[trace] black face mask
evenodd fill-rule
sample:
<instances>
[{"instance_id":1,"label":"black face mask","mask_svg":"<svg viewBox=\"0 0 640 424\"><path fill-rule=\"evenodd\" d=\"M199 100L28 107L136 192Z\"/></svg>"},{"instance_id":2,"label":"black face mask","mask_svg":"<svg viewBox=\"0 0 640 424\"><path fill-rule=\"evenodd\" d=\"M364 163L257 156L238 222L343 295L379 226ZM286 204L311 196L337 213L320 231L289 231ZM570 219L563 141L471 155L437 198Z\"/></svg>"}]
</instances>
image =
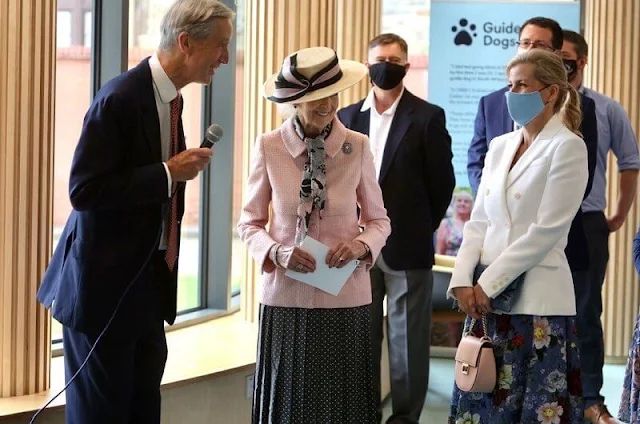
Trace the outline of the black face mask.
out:
<instances>
[{"instance_id":1,"label":"black face mask","mask_svg":"<svg viewBox=\"0 0 640 424\"><path fill-rule=\"evenodd\" d=\"M572 81L578 73L578 69L577 60L567 59L563 59L564 66L567 72L568 82Z\"/></svg>"},{"instance_id":2,"label":"black face mask","mask_svg":"<svg viewBox=\"0 0 640 424\"><path fill-rule=\"evenodd\" d=\"M406 74L406 70L404 65L400 65L388 62L381 62L370 65L369 70L370 77L375 85L384 90L389 90L394 88L400 84Z\"/></svg>"}]
</instances>

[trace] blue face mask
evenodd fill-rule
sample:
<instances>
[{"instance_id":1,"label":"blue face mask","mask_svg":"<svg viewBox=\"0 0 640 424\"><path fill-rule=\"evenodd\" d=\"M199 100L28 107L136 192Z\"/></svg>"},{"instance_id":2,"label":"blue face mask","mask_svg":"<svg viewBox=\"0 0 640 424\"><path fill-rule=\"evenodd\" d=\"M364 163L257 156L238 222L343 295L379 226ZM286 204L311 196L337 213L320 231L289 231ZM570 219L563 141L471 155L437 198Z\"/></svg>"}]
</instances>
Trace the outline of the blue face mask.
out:
<instances>
[{"instance_id":1,"label":"blue face mask","mask_svg":"<svg viewBox=\"0 0 640 424\"><path fill-rule=\"evenodd\" d=\"M545 104L539 92L549 87L547 86L538 91L529 93L517 93L509 91L505 92L506 102L507 100L508 111L513 121L517 123L520 127L524 126L541 113L544 108Z\"/></svg>"}]
</instances>

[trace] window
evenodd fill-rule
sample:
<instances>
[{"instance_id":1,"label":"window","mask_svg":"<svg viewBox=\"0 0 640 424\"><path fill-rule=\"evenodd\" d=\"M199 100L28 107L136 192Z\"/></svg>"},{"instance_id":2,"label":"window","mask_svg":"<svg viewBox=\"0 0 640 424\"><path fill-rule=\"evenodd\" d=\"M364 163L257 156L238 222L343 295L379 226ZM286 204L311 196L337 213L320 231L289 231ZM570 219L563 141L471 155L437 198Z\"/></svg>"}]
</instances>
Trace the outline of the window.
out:
<instances>
[{"instance_id":1,"label":"window","mask_svg":"<svg viewBox=\"0 0 640 424\"><path fill-rule=\"evenodd\" d=\"M91 46L92 34L92 22L93 16L91 11L87 11L89 12L84 12L84 23L83 34L84 40L83 44L86 48Z\"/></svg>"},{"instance_id":2,"label":"window","mask_svg":"<svg viewBox=\"0 0 640 424\"><path fill-rule=\"evenodd\" d=\"M429 38L430 10L430 0L383 0L381 21L382 33L394 33L404 38L408 45L409 61L411 65L404 82L407 89L420 98L427 99L427 85Z\"/></svg>"},{"instance_id":3,"label":"window","mask_svg":"<svg viewBox=\"0 0 640 424\"><path fill-rule=\"evenodd\" d=\"M197 312L194 317L198 318L213 311L225 311L239 303L239 296L232 302L230 289L231 253L237 218L232 217L234 148L242 149L242 84L236 85L236 78L242 79L242 67L236 69L236 46L234 41L230 47L230 64L217 72L213 84L206 86L191 84L183 89L184 107L182 116L187 147L199 147L206 127L215 121L225 129L224 140L216 150L213 164L195 180L188 182L186 192L186 208L182 226L178 289L178 311L182 319L191 319L189 312ZM90 0L58 0L59 16L57 62L56 114L54 196L54 250L71 209L68 192L69 171L73 154L81 129L84 115L90 104L92 94L104 83L154 53L160 41L160 21L173 0L113 0L98 2ZM54 342L62 340L61 326L54 321L52 332ZM238 293L241 276L236 276L232 283L234 291ZM122 7L129 7L128 22L123 16ZM235 9L235 0L222 0L229 6ZM92 62L92 47L96 39L101 41L96 46ZM100 6L103 10L92 10L92 2ZM98 16L97 27L93 28L93 18ZM122 41L126 36L130 44L123 46ZM237 188L241 191L242 183L238 181ZM242 25L239 30L242 37Z\"/></svg>"},{"instance_id":4,"label":"window","mask_svg":"<svg viewBox=\"0 0 640 424\"><path fill-rule=\"evenodd\" d=\"M236 229L242 205L242 194L245 183L242 172L242 164L246 145L251 142L243 139L243 106L244 86L243 82L244 76L244 24L245 2L241 1L237 3L236 36L236 64L235 117L234 130L235 136L233 141L234 155L233 182L233 210L231 226L232 232L232 243L231 290L231 296L239 297L242 281L246 278L243 266L244 245L240 240Z\"/></svg>"},{"instance_id":5,"label":"window","mask_svg":"<svg viewBox=\"0 0 640 424\"><path fill-rule=\"evenodd\" d=\"M62 0L58 2L56 52L56 79L54 157L53 249L55 249L66 220L72 210L68 194L69 175L73 153L79 137L84 115L90 104L91 72L91 37L77 37L73 34L91 33L92 22L90 9L82 14L87 5L85 0ZM62 326L54 320L52 324L52 339L55 343L62 338Z\"/></svg>"},{"instance_id":6,"label":"window","mask_svg":"<svg viewBox=\"0 0 640 424\"><path fill-rule=\"evenodd\" d=\"M179 264L178 289L178 312L184 312L202 307L200 272L200 209L201 198L200 193L201 175L186 184L185 205L185 213L182 222ZM130 0L128 68L135 67L142 60L154 54L160 41L160 25L162 17L173 1L166 1ZM197 84L190 84L181 90L184 102L182 117L187 147L191 148L200 146L202 136L202 112L203 91L202 86Z\"/></svg>"},{"instance_id":7,"label":"window","mask_svg":"<svg viewBox=\"0 0 640 424\"><path fill-rule=\"evenodd\" d=\"M69 11L62 10L57 11L57 24L56 45L58 48L63 47L67 47L71 46L72 34L72 13Z\"/></svg>"}]
</instances>

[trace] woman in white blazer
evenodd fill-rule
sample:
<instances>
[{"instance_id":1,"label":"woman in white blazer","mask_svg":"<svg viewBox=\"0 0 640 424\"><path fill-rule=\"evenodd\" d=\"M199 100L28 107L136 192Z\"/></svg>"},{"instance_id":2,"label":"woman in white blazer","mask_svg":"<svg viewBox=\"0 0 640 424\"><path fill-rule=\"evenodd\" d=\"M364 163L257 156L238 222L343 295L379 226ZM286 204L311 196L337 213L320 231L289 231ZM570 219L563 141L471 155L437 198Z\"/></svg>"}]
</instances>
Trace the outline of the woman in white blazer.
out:
<instances>
[{"instance_id":1,"label":"woman in white blazer","mask_svg":"<svg viewBox=\"0 0 640 424\"><path fill-rule=\"evenodd\" d=\"M572 278L564 251L571 222L581 204L588 177L586 148L578 129L581 117L579 95L568 83L565 69L560 58L552 53L536 49L517 55L507 66L510 89L506 94L509 113L520 129L491 140L471 218L465 225L462 244L457 257L448 292L449 296L456 298L461 309L468 314L467 329L471 317L479 319L486 314L489 337L493 340L498 370L498 382L493 392L485 394L462 392L455 386L450 417L450 423L540 423L582 422L581 387L575 320L576 308ZM506 289L514 299L508 311L493 310L492 304ZM476 282L472 280L477 263L487 266ZM523 273L522 282L511 285ZM474 328L476 336L482 328Z\"/></svg>"}]
</instances>

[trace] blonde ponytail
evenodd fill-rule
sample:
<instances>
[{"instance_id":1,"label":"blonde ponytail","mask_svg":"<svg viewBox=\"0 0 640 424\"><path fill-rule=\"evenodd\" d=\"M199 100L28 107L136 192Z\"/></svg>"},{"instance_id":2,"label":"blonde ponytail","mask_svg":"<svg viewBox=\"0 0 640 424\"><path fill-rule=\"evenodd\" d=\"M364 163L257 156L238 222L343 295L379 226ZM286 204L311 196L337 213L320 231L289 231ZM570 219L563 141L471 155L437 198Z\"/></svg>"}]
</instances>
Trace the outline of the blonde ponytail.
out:
<instances>
[{"instance_id":1,"label":"blonde ponytail","mask_svg":"<svg viewBox=\"0 0 640 424\"><path fill-rule=\"evenodd\" d=\"M568 94L560 111L561 118L565 126L570 130L579 136L583 137L579 129L582 119L581 103L579 94L574 87L567 83L567 90Z\"/></svg>"}]
</instances>

